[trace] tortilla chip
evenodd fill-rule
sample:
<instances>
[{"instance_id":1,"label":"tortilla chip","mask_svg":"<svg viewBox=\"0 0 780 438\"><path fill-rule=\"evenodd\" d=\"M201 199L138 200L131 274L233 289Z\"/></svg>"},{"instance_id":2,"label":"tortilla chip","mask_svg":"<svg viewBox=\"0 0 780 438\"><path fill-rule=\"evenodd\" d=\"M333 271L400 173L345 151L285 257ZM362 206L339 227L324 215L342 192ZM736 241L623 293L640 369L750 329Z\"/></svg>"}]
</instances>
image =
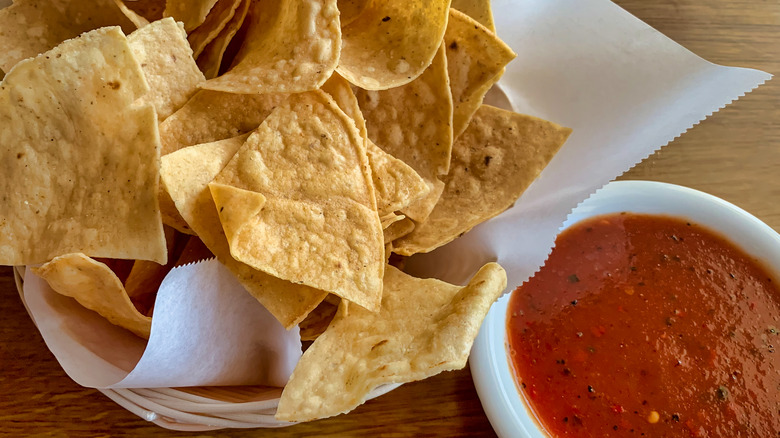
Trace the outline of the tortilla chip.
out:
<instances>
[{"instance_id":1,"label":"tortilla chip","mask_svg":"<svg viewBox=\"0 0 780 438\"><path fill-rule=\"evenodd\" d=\"M372 0L338 0L338 7L340 14L340 23L343 28L347 26L360 16L364 12L367 7L371 5Z\"/></svg>"},{"instance_id":2,"label":"tortilla chip","mask_svg":"<svg viewBox=\"0 0 780 438\"><path fill-rule=\"evenodd\" d=\"M276 107L287 101L288 96L283 94L263 95L225 93L207 90L200 90L185 105L160 124L160 135L162 146L162 156L188 146L216 141L233 137L249 132L257 128Z\"/></svg>"},{"instance_id":3,"label":"tortilla chip","mask_svg":"<svg viewBox=\"0 0 780 438\"><path fill-rule=\"evenodd\" d=\"M444 190L445 184L437 178L427 182L429 189L428 194L419 200L404 208L401 211L404 215L418 223L425 222L437 204Z\"/></svg>"},{"instance_id":4,"label":"tortilla chip","mask_svg":"<svg viewBox=\"0 0 780 438\"><path fill-rule=\"evenodd\" d=\"M199 83L206 80L198 68L192 56L192 51L186 39L186 34L180 23L176 23L171 17L152 23L137 30L127 37L134 55L140 64L150 88L149 92L143 96L142 101L152 104L157 112L158 120L162 121L186 103L195 92Z\"/></svg>"},{"instance_id":5,"label":"tortilla chip","mask_svg":"<svg viewBox=\"0 0 780 438\"><path fill-rule=\"evenodd\" d=\"M67 39L74 38L87 31L107 26L120 25L125 33L129 33L136 29L135 25L125 17L113 0L50 0L46 1L34 0L15 0L13 5L0 10L0 69L9 72L12 67L23 59L33 57L54 47Z\"/></svg>"},{"instance_id":6,"label":"tortilla chip","mask_svg":"<svg viewBox=\"0 0 780 438\"><path fill-rule=\"evenodd\" d=\"M387 215L404 208L426 196L429 191L427 184L412 168L400 160L383 151L367 137L366 123L359 107L358 101L348 82L335 72L323 86L322 90L328 93L335 101L341 110L353 119L366 143L366 147L370 166L372 171L372 180L374 184L378 210L380 217Z\"/></svg>"},{"instance_id":7,"label":"tortilla chip","mask_svg":"<svg viewBox=\"0 0 780 438\"><path fill-rule=\"evenodd\" d=\"M330 292L372 310L377 310L381 297L381 280L384 267L382 234L364 144L354 124L324 92L313 92L298 95L274 111L247 140L210 186L224 196L214 196L218 210L230 215L232 221L221 215L222 224L230 246L231 255L236 259L279 278ZM229 193L215 184L231 186L236 189Z\"/></svg>"},{"instance_id":8,"label":"tortilla chip","mask_svg":"<svg viewBox=\"0 0 780 438\"><path fill-rule=\"evenodd\" d=\"M127 5L121 0L114 0L114 2L120 10L125 16L129 20L138 28L140 28L150 24L150 21L133 10L127 7Z\"/></svg>"},{"instance_id":9,"label":"tortilla chip","mask_svg":"<svg viewBox=\"0 0 780 438\"><path fill-rule=\"evenodd\" d=\"M119 279L109 267L80 253L73 253L60 256L37 268L32 268L33 272L45 280L57 293L74 298L83 306L98 313L113 324L129 330L140 337L148 339L151 331L151 318L143 315L137 311L127 295L123 286Z\"/></svg>"},{"instance_id":10,"label":"tortilla chip","mask_svg":"<svg viewBox=\"0 0 780 438\"><path fill-rule=\"evenodd\" d=\"M153 22L163 18L163 14L166 4L166 0L127 0L123 2L126 7L134 12L139 16L145 18L149 22Z\"/></svg>"},{"instance_id":11,"label":"tortilla chip","mask_svg":"<svg viewBox=\"0 0 780 438\"><path fill-rule=\"evenodd\" d=\"M176 264L181 252L190 237L176 232L173 228L165 227L165 232L168 254L168 263L163 265L153 262L142 260L135 260L128 275L123 282L124 288L128 296L140 313L149 316L155 301L159 287L167 274Z\"/></svg>"},{"instance_id":12,"label":"tortilla chip","mask_svg":"<svg viewBox=\"0 0 780 438\"><path fill-rule=\"evenodd\" d=\"M511 206L537 177L568 138L571 130L550 122L533 117L519 114L486 105L482 105L473 118L468 128L455 142L451 169L445 180L446 188L440 200L426 222L416 226L412 233L394 242L394 252L403 255L410 255L421 252L428 252L453 240L476 225L499 214Z\"/></svg>"},{"instance_id":13,"label":"tortilla chip","mask_svg":"<svg viewBox=\"0 0 780 438\"><path fill-rule=\"evenodd\" d=\"M197 58L206 46L208 44L217 37L217 36L231 20L240 4L242 0L218 0L207 16L203 24L189 34L188 39L195 57Z\"/></svg>"},{"instance_id":14,"label":"tortilla chip","mask_svg":"<svg viewBox=\"0 0 780 438\"><path fill-rule=\"evenodd\" d=\"M388 227L394 223L404 219L406 217L402 215L398 215L394 213L390 213L385 216L380 216L380 220L383 230L388 228Z\"/></svg>"},{"instance_id":15,"label":"tortilla chip","mask_svg":"<svg viewBox=\"0 0 780 438\"><path fill-rule=\"evenodd\" d=\"M196 61L207 79L211 79L218 76L221 66L223 62L223 58L234 39L244 23L249 9L250 0L242 0L239 4L232 17L226 24L222 30L206 45L198 57Z\"/></svg>"},{"instance_id":16,"label":"tortilla chip","mask_svg":"<svg viewBox=\"0 0 780 438\"><path fill-rule=\"evenodd\" d=\"M454 106L453 121L453 131L455 138L465 130L471 118L480 106L486 93L499 79L505 67L517 55L492 32L468 16L452 8L444 40L447 50L448 70Z\"/></svg>"},{"instance_id":17,"label":"tortilla chip","mask_svg":"<svg viewBox=\"0 0 780 438\"><path fill-rule=\"evenodd\" d=\"M452 0L451 7L467 15L475 20L494 33L496 32L493 17L490 0Z\"/></svg>"},{"instance_id":18,"label":"tortilla chip","mask_svg":"<svg viewBox=\"0 0 780 438\"><path fill-rule=\"evenodd\" d=\"M440 45L436 55L431 64L417 79L403 86L383 91L373 91L359 90L356 95L361 109L365 118L369 137L381 149L410 166L425 182L428 187L428 194L423 197L417 197L415 202L423 205L408 210L400 208L407 216L422 222L438 199L436 194L440 185L437 177L448 172L453 138L451 124L453 109L447 73L447 61L443 45ZM398 187L388 187L392 190Z\"/></svg>"},{"instance_id":19,"label":"tortilla chip","mask_svg":"<svg viewBox=\"0 0 780 438\"><path fill-rule=\"evenodd\" d=\"M325 300L316 308L299 324L301 341L313 341L323 333L324 333L337 312L339 305L337 301L336 305Z\"/></svg>"},{"instance_id":20,"label":"tortilla chip","mask_svg":"<svg viewBox=\"0 0 780 438\"><path fill-rule=\"evenodd\" d=\"M177 21L182 22L186 31L189 32L201 25L206 19L209 12L219 0L167 0L165 9L163 13L163 17L172 17Z\"/></svg>"},{"instance_id":21,"label":"tortilla chip","mask_svg":"<svg viewBox=\"0 0 780 438\"><path fill-rule=\"evenodd\" d=\"M284 421L306 421L333 416L349 411L363 403L371 390L383 384L416 381L450 370L460 369L465 366L473 342L490 307L506 288L506 274L500 266L490 262L482 268L465 287L454 286L435 279L420 279L409 276L389 265L386 269L381 311L374 313L343 303L327 329L303 355L283 391L275 418Z\"/></svg>"},{"instance_id":22,"label":"tortilla chip","mask_svg":"<svg viewBox=\"0 0 780 438\"><path fill-rule=\"evenodd\" d=\"M201 84L202 88L235 93L293 93L318 89L334 71L338 62L341 43L341 32L336 0L257 0L250 5L249 19L251 24L247 31L247 35L231 69L227 73Z\"/></svg>"},{"instance_id":23,"label":"tortilla chip","mask_svg":"<svg viewBox=\"0 0 780 438\"><path fill-rule=\"evenodd\" d=\"M161 158L161 179L174 200L180 212L212 253L232 272L251 295L255 298L289 330L306 317L325 297L327 293L309 287L288 282L254 269L232 258L208 185L224 167L243 144L247 136L242 136L186 148Z\"/></svg>"},{"instance_id":24,"label":"tortilla chip","mask_svg":"<svg viewBox=\"0 0 780 438\"><path fill-rule=\"evenodd\" d=\"M388 227L384 229L384 241L387 243L392 242L402 237L407 235L412 232L416 225L413 221L406 217L402 217L402 219L389 225Z\"/></svg>"},{"instance_id":25,"label":"tortilla chip","mask_svg":"<svg viewBox=\"0 0 780 438\"><path fill-rule=\"evenodd\" d=\"M21 61L0 84L0 175L0 256L0 265L21 265L41 263L63 254L81 252L96 257L142 259L166 263L166 251L157 198L159 157L159 144L155 111L150 105L133 105L148 90L142 71L132 54L126 38L117 26L89 32L33 59Z\"/></svg>"},{"instance_id":26,"label":"tortilla chip","mask_svg":"<svg viewBox=\"0 0 780 438\"><path fill-rule=\"evenodd\" d=\"M441 43L447 23L450 0L435 0L411 2L399 0L372 1L360 15L360 20L354 20L342 30L342 50L337 71L347 80L358 87L369 90L383 90L407 84L422 74L432 61Z\"/></svg>"}]
</instances>

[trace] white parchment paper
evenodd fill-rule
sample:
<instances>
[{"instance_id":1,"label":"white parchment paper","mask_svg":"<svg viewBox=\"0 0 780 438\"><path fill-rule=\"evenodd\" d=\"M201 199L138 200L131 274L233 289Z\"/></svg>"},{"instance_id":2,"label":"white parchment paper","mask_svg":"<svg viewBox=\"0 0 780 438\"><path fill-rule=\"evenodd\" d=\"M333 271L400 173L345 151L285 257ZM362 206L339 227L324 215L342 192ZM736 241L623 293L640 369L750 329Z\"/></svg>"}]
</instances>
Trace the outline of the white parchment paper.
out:
<instances>
[{"instance_id":1,"label":"white parchment paper","mask_svg":"<svg viewBox=\"0 0 780 438\"><path fill-rule=\"evenodd\" d=\"M284 386L301 355L301 343L298 328L286 331L280 323L242 287L231 273L215 259L174 268L162 282L156 301L149 343L108 322L96 313L83 308L73 299L58 294L27 268L24 280L24 300L47 345L69 376L82 386L100 388L133 388L250 385Z\"/></svg>"},{"instance_id":2,"label":"white parchment paper","mask_svg":"<svg viewBox=\"0 0 780 438\"><path fill-rule=\"evenodd\" d=\"M573 133L563 148L513 208L432 253L413 257L406 265L410 273L462 284L486 261L497 261L508 270L508 292L527 279L542 265L550 251L558 230L571 210L595 191L705 118L771 78L769 74L756 70L719 66L702 59L607 0L493 0L497 32L518 54L499 83L516 111L544 118L572 128Z\"/></svg>"}]
</instances>

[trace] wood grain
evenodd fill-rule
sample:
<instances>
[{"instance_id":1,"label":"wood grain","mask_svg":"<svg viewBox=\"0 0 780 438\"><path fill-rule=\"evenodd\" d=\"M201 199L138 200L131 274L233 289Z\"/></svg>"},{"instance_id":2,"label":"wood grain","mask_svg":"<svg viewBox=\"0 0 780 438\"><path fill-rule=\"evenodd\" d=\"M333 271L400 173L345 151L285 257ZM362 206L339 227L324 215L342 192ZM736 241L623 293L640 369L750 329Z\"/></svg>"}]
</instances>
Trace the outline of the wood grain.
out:
<instances>
[{"instance_id":1,"label":"wood grain","mask_svg":"<svg viewBox=\"0 0 780 438\"><path fill-rule=\"evenodd\" d=\"M703 190L735 203L756 215L775 229L780 230L780 104L780 83L770 82L702 123L624 175L622 179L647 179L676 183ZM0 268L0 436L50 435L55 436L180 436L185 434L162 430L125 411L96 391L79 387L65 375L33 326L17 296L10 268ZM440 375L425 381L406 385L378 399L367 403L348 415L278 430L213 432L199 436L357 436L370 435L395 436L495 436L479 402L467 369ZM618 4L699 55L716 63L757 68L773 73L780 73L780 3L766 0L711 0L707 2L691 0L620 0Z\"/></svg>"}]
</instances>

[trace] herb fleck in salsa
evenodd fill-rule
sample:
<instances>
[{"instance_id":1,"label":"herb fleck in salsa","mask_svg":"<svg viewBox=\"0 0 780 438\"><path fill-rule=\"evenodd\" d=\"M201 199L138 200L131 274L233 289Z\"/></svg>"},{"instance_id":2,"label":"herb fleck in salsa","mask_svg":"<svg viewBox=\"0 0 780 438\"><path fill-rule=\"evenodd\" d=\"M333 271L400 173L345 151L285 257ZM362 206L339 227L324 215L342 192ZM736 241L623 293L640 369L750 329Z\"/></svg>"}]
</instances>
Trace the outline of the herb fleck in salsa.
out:
<instances>
[{"instance_id":1,"label":"herb fleck in salsa","mask_svg":"<svg viewBox=\"0 0 780 438\"><path fill-rule=\"evenodd\" d=\"M607 436L644 437L780 437L780 299L780 290L765 269L726 240L694 224L674 218L623 213L593 218L570 227L559 236L554 249L543 270L513 293L508 310L507 339L519 386L544 428L554 437L602 437Z\"/></svg>"}]
</instances>

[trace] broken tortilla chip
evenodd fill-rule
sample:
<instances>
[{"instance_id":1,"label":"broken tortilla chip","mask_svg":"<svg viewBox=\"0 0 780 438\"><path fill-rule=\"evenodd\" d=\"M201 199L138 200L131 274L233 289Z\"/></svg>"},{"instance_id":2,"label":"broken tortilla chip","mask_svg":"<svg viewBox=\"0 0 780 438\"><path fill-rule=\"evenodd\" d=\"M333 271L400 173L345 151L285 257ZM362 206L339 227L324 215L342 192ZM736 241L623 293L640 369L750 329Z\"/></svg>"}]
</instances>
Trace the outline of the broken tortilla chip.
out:
<instances>
[{"instance_id":1,"label":"broken tortilla chip","mask_svg":"<svg viewBox=\"0 0 780 438\"><path fill-rule=\"evenodd\" d=\"M447 48L448 72L454 107L453 120L453 133L456 139L465 129L471 118L480 106L486 93L500 78L505 66L517 55L491 31L470 17L459 11L451 9L447 30L444 36L444 42Z\"/></svg>"},{"instance_id":2,"label":"broken tortilla chip","mask_svg":"<svg viewBox=\"0 0 780 438\"><path fill-rule=\"evenodd\" d=\"M113 324L129 330L140 337L148 339L151 331L151 318L143 315L138 312L128 296L120 280L108 266L79 253L73 253L60 256L37 268L32 268L33 272L45 280L57 293L74 298L83 306L98 313Z\"/></svg>"},{"instance_id":3,"label":"broken tortilla chip","mask_svg":"<svg viewBox=\"0 0 780 438\"><path fill-rule=\"evenodd\" d=\"M162 156L184 147L221 140L245 134L257 128L276 107L287 101L288 96L284 94L259 95L226 93L208 90L202 90L197 92L185 105L160 124L160 137L162 145Z\"/></svg>"},{"instance_id":4,"label":"broken tortilla chip","mask_svg":"<svg viewBox=\"0 0 780 438\"><path fill-rule=\"evenodd\" d=\"M341 56L337 70L349 82L361 88L369 90L383 90L403 85L417 78L431 63L441 43L447 23L450 0L436 0L409 2L398 0L372 1L362 12L359 20L354 20L343 28Z\"/></svg>"},{"instance_id":5,"label":"broken tortilla chip","mask_svg":"<svg viewBox=\"0 0 780 438\"><path fill-rule=\"evenodd\" d=\"M150 88L149 92L142 97L142 101L152 104L156 108L158 120L162 121L186 103L197 90L197 85L206 80L194 60L183 27L170 18L166 18L152 23L137 30L128 36L128 40L134 55L140 64Z\"/></svg>"},{"instance_id":6,"label":"broken tortilla chip","mask_svg":"<svg viewBox=\"0 0 780 438\"><path fill-rule=\"evenodd\" d=\"M249 293L259 301L285 328L290 329L306 317L325 297L327 293L302 285L296 284L276 278L233 259L207 184L212 181L244 143L247 136L240 136L211 143L201 144L183 149L162 158L161 169L161 178L182 216L197 234L210 251L233 273Z\"/></svg>"},{"instance_id":7,"label":"broken tortilla chip","mask_svg":"<svg viewBox=\"0 0 780 438\"><path fill-rule=\"evenodd\" d=\"M222 30L207 44L197 58L197 63L208 80L218 76L223 63L223 59L231 44L234 40L245 21L251 0L242 0L239 4L232 17L226 24Z\"/></svg>"},{"instance_id":8,"label":"broken tortilla chip","mask_svg":"<svg viewBox=\"0 0 780 438\"><path fill-rule=\"evenodd\" d=\"M278 421L306 421L333 416L350 410L363 403L370 391L383 384L416 381L450 370L462 369L465 365L473 342L490 307L506 288L506 274L500 266L490 262L481 269L464 288L433 279L420 279L409 276L390 266L386 267L382 304L379 312L374 313L342 303L336 315L326 330L303 355L283 391L276 414Z\"/></svg>"},{"instance_id":9,"label":"broken tortilla chip","mask_svg":"<svg viewBox=\"0 0 780 438\"><path fill-rule=\"evenodd\" d=\"M451 241L480 223L499 214L511 206L537 177L568 138L572 130L541 119L511 112L486 105L482 105L473 118L468 128L455 142L451 170L444 180L446 187L440 200L426 222L417 225L410 234L394 242L394 252L405 256L430 251Z\"/></svg>"},{"instance_id":10,"label":"broken tortilla chip","mask_svg":"<svg viewBox=\"0 0 780 438\"><path fill-rule=\"evenodd\" d=\"M11 6L0 10L0 69L9 72L11 68L21 60L32 57L51 49L67 39L74 38L85 32L107 26L121 26L125 33L131 33L136 27L122 12L113 0L50 0L43 2L36 0L15 0Z\"/></svg>"},{"instance_id":11,"label":"broken tortilla chip","mask_svg":"<svg viewBox=\"0 0 780 438\"><path fill-rule=\"evenodd\" d=\"M95 257L148 260L166 263L166 247L157 199L159 167L159 143L155 112L152 106L133 103L147 91L146 81L122 31L117 26L89 32L33 59L20 62L6 76L0 86L0 175L0 194L0 265L21 265L41 263L63 254L79 252Z\"/></svg>"},{"instance_id":12,"label":"broken tortilla chip","mask_svg":"<svg viewBox=\"0 0 780 438\"><path fill-rule=\"evenodd\" d=\"M361 135L366 142L366 148L374 185L378 211L380 218L402 209L423 198L428 194L429 188L423 179L409 166L402 161L383 151L367 137L366 123L359 107L358 101L348 82L335 72L323 86L322 90L329 94L335 101L341 110L345 112L355 123Z\"/></svg>"},{"instance_id":13,"label":"broken tortilla chip","mask_svg":"<svg viewBox=\"0 0 780 438\"><path fill-rule=\"evenodd\" d=\"M336 0L259 0L252 2L247 19L251 21L245 39L230 69L224 74L202 84L201 88L236 93L293 93L318 89L334 71L338 62L341 45L341 31Z\"/></svg>"},{"instance_id":14,"label":"broken tortilla chip","mask_svg":"<svg viewBox=\"0 0 780 438\"><path fill-rule=\"evenodd\" d=\"M496 32L493 17L490 0L452 0L451 7L467 15L475 20L494 33Z\"/></svg>"},{"instance_id":15,"label":"broken tortilla chip","mask_svg":"<svg viewBox=\"0 0 780 438\"><path fill-rule=\"evenodd\" d=\"M427 194L415 200L417 206L409 209L399 208L408 216L417 221L423 221L438 199L440 183L437 176L446 174L449 168L453 136L452 126L453 104L447 73L447 62L444 46L440 45L435 57L429 67L415 80L405 85L392 89L380 91L357 90L357 98L365 119L369 138L381 149L410 166L425 182L428 187Z\"/></svg>"},{"instance_id":16,"label":"broken tortilla chip","mask_svg":"<svg viewBox=\"0 0 780 438\"><path fill-rule=\"evenodd\" d=\"M279 278L333 293L368 309L377 310L381 297L381 281L384 266L382 233L364 144L354 124L324 92L297 94L273 112L248 139L210 186L222 195L213 197L219 211L230 210L231 221L222 220L222 225L229 242L231 255L236 259ZM215 184L230 186L236 189L228 194L225 188ZM244 206L243 210L231 207L230 203Z\"/></svg>"},{"instance_id":17,"label":"broken tortilla chip","mask_svg":"<svg viewBox=\"0 0 780 438\"><path fill-rule=\"evenodd\" d=\"M164 17L173 17L175 20L183 23L186 31L191 32L205 21L208 14L217 2L217 0L166 0L166 9L162 12Z\"/></svg>"}]
</instances>

